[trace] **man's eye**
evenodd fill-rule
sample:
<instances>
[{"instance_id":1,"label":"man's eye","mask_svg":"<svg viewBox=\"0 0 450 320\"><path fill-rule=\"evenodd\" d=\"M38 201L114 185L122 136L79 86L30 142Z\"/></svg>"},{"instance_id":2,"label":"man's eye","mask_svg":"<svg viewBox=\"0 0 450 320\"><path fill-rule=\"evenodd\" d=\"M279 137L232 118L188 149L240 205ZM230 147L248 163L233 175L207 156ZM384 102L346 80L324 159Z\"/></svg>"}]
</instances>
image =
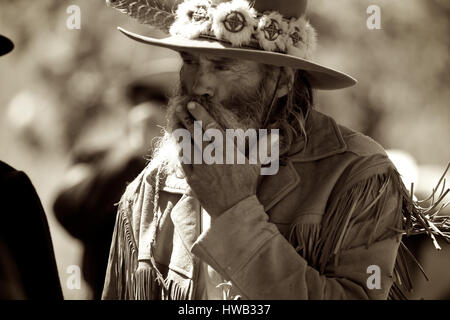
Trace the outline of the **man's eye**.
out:
<instances>
[{"instance_id":1,"label":"man's eye","mask_svg":"<svg viewBox=\"0 0 450 320\"><path fill-rule=\"evenodd\" d=\"M184 59L184 63L188 65L193 65L198 63L194 60L190 59Z\"/></svg>"},{"instance_id":2,"label":"man's eye","mask_svg":"<svg viewBox=\"0 0 450 320\"><path fill-rule=\"evenodd\" d=\"M215 68L216 70L221 71L229 71L230 69L228 66L224 65L216 65Z\"/></svg>"}]
</instances>

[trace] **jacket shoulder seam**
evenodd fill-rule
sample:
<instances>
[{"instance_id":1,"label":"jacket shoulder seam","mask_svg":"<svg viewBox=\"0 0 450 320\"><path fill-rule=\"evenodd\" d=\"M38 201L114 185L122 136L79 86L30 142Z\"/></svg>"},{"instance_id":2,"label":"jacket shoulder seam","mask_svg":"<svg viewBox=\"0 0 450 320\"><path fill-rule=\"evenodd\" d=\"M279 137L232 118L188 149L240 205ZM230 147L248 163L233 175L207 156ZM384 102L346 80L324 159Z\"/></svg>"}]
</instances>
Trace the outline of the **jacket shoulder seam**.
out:
<instances>
[{"instance_id":1,"label":"jacket shoulder seam","mask_svg":"<svg viewBox=\"0 0 450 320\"><path fill-rule=\"evenodd\" d=\"M380 144L370 137L361 133L355 132L344 137L345 143L347 144L347 148L346 152L352 153L358 156L367 157L365 156L378 155L376 154L382 155L386 155L384 148Z\"/></svg>"}]
</instances>

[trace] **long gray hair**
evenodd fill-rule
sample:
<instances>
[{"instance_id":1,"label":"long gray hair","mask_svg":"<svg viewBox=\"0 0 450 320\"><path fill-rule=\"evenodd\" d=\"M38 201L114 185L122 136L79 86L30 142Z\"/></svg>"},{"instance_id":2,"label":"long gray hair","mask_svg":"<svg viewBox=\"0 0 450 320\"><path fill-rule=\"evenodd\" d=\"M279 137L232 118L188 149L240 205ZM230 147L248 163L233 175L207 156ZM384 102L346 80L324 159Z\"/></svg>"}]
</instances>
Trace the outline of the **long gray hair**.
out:
<instances>
[{"instance_id":1,"label":"long gray hair","mask_svg":"<svg viewBox=\"0 0 450 320\"><path fill-rule=\"evenodd\" d=\"M268 117L267 128L270 129L280 129L280 157L286 156L293 144L299 136L303 136L306 146L307 140L305 122L308 111L313 108L314 103L313 95L313 91L306 72L298 69L295 73L293 85L286 95L277 100L267 116Z\"/></svg>"}]
</instances>

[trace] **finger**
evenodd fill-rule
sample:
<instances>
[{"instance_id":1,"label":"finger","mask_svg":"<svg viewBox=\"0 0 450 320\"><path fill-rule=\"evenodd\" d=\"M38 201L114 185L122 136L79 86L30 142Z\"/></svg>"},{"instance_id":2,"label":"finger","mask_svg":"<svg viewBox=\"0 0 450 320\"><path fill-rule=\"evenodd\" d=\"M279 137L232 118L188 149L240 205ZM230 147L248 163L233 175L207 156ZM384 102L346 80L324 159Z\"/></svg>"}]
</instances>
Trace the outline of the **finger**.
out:
<instances>
[{"instance_id":1,"label":"finger","mask_svg":"<svg viewBox=\"0 0 450 320\"><path fill-rule=\"evenodd\" d=\"M247 142L247 138L251 139L245 135L247 134L243 130L235 131L231 130L226 133L224 138L226 147L225 151L228 163L232 158L232 161L239 164L243 164L248 162L247 155L246 156L247 145L251 145ZM256 134L255 139L256 141ZM252 130L254 129L249 129Z\"/></svg>"},{"instance_id":2,"label":"finger","mask_svg":"<svg viewBox=\"0 0 450 320\"><path fill-rule=\"evenodd\" d=\"M197 147L190 150L194 153L197 152L197 153L203 150L202 131L201 129L202 125L200 121L196 121L186 110L181 104L176 109L176 115L180 123L187 129L191 139L192 144ZM194 159L192 153L191 159ZM197 156L196 158L198 158L198 154Z\"/></svg>"},{"instance_id":3,"label":"finger","mask_svg":"<svg viewBox=\"0 0 450 320\"><path fill-rule=\"evenodd\" d=\"M193 168L192 164L186 163L185 164L182 160L181 165L181 166L186 178L188 179L192 176L193 172Z\"/></svg>"},{"instance_id":4,"label":"finger","mask_svg":"<svg viewBox=\"0 0 450 320\"><path fill-rule=\"evenodd\" d=\"M190 132L191 136L192 137L193 137L194 131L194 120L191 115L190 115L183 106L184 105L181 105L177 106L175 114L181 124Z\"/></svg>"},{"instance_id":5,"label":"finger","mask_svg":"<svg viewBox=\"0 0 450 320\"><path fill-rule=\"evenodd\" d=\"M178 154L178 158L181 164L191 165L196 164L201 162L201 158L202 152L195 144L190 133L181 122L177 122L174 126L174 129L172 133L174 137L176 142L176 146Z\"/></svg>"},{"instance_id":6,"label":"finger","mask_svg":"<svg viewBox=\"0 0 450 320\"><path fill-rule=\"evenodd\" d=\"M172 134L174 138L178 159L182 163L191 163L192 155L192 140L189 132L181 122L182 121L178 121L174 124Z\"/></svg>"},{"instance_id":7,"label":"finger","mask_svg":"<svg viewBox=\"0 0 450 320\"><path fill-rule=\"evenodd\" d=\"M223 129L219 124L202 105L194 101L188 102L187 108L189 112L195 119L201 123L205 131L203 135L204 142L202 150L208 146L207 142L210 141L210 144L215 146L216 152L223 153L223 158L225 157L223 145L223 141L225 140L225 133ZM218 136L222 138L217 140Z\"/></svg>"},{"instance_id":8,"label":"finger","mask_svg":"<svg viewBox=\"0 0 450 320\"><path fill-rule=\"evenodd\" d=\"M186 111L186 109L181 106L176 108L176 113L179 120L183 125L189 132L193 141L193 142L197 149L194 149L195 152L202 151L204 146L203 147L202 125L203 125L201 120L198 120L192 117L192 115Z\"/></svg>"}]
</instances>

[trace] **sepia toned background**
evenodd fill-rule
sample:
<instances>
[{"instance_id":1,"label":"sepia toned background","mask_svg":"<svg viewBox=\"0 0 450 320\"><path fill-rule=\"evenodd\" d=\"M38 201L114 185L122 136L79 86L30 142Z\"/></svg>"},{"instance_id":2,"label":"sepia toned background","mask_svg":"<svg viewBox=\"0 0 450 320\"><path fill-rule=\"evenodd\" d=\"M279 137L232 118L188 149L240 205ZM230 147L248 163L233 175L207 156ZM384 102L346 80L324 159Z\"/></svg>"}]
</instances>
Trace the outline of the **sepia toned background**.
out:
<instances>
[{"instance_id":1,"label":"sepia toned background","mask_svg":"<svg viewBox=\"0 0 450 320\"><path fill-rule=\"evenodd\" d=\"M90 299L89 287L84 282L79 290L71 290L66 286L68 266L80 264L82 248L79 242L68 234L56 220L52 211L52 205L62 177L70 164L70 155L74 148L82 142L95 146L107 145L125 133L124 117L129 103L126 97L125 87L134 80L152 71L154 59L177 58L177 53L131 41L116 30L117 25L139 33L163 37L161 33L142 25L106 6L104 0L42 0L38 1L18 0L0 0L0 33L15 41L15 50L0 59L0 159L27 173L35 186L44 206L49 221L61 282L66 299ZM319 35L319 44L315 60L326 65L343 71L357 78L359 83L354 87L338 91L316 92L316 108L332 116L342 124L369 135L388 149L397 150L398 159L403 159L403 174L415 182L418 197L427 196L450 160L449 56L450 2L446 0L315 0L310 1L309 16ZM450 299L450 247L443 242L441 252L435 251L430 242L425 243L420 258L430 278L430 283L419 277L412 298L439 299ZM381 30L368 30L366 23L368 6L374 4L381 8ZM81 11L81 28L73 30L67 28L66 22L70 14L65 11L69 5L78 5Z\"/></svg>"}]
</instances>

